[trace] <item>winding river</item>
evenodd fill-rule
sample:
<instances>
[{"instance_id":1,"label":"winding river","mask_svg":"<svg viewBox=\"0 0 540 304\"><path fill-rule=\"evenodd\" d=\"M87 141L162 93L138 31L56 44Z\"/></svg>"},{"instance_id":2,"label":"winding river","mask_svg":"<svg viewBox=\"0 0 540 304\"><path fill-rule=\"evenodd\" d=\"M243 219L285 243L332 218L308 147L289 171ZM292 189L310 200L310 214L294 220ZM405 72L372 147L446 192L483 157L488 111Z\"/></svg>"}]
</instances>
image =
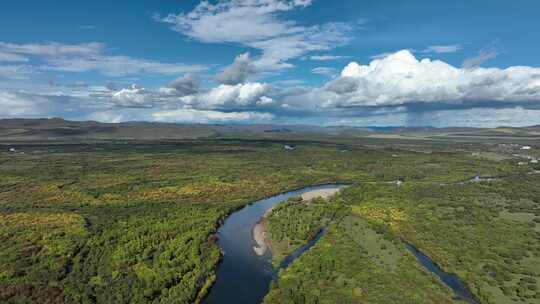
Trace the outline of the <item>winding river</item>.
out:
<instances>
[{"instance_id":1,"label":"winding river","mask_svg":"<svg viewBox=\"0 0 540 304\"><path fill-rule=\"evenodd\" d=\"M223 253L223 258L218 268L216 280L209 293L203 302L207 304L222 303L239 303L252 304L261 303L268 291L272 280L277 279L277 270L286 268L296 259L309 249L327 232L322 228L313 239L284 259L276 271L271 262L271 253L269 249L262 255L258 255L253 248L258 245L252 235L253 228L261 219L269 209L293 196L301 196L308 193L305 197L316 196L323 190L339 190L344 185L332 184L328 185L312 186L274 196L254 202L229 216L218 230L219 245ZM454 274L445 272L427 256L410 244L405 243L406 247L417 259L420 264L435 275L447 286L453 290L457 298L472 304L479 304L478 300L462 281Z\"/></svg>"},{"instance_id":2,"label":"winding river","mask_svg":"<svg viewBox=\"0 0 540 304\"><path fill-rule=\"evenodd\" d=\"M252 304L261 303L268 291L271 282L276 276L276 272L271 263L271 254L268 250L264 255L258 257L253 248L257 245L252 235L252 229L268 210L277 204L284 201L293 196L299 196L306 193L326 189L338 189L343 186L334 184L330 185L313 186L281 194L257 201L230 215L218 230L219 245L224 254L222 261L218 268L216 280L204 302L208 304L217 303L239 303ZM309 248L323 235L322 230L315 239L295 253L293 257L288 257L287 265Z\"/></svg>"}]
</instances>

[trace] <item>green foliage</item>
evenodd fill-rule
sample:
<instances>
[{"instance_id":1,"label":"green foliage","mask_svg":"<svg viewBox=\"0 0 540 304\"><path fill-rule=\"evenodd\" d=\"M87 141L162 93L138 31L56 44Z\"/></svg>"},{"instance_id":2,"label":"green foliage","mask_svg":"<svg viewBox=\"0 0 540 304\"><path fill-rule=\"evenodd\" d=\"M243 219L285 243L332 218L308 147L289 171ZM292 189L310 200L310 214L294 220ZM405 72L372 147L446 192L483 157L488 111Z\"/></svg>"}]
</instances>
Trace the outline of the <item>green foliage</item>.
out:
<instances>
[{"instance_id":1,"label":"green foliage","mask_svg":"<svg viewBox=\"0 0 540 304\"><path fill-rule=\"evenodd\" d=\"M442 303L443 299L435 300L419 294L407 296L402 287L412 283L415 291L426 290L421 279L424 275L410 259L410 255L404 249L401 239L413 244L429 256L446 271L458 274L483 303L536 303L540 268L540 245L538 241L540 226L540 176L524 174L482 183L456 184L445 184L407 183L399 187L387 184L361 184L348 187L340 196L340 201L348 207L350 216L334 218L330 225L335 230L330 240L326 238L294 263L291 268L281 273L279 284L275 285L266 300L267 304L287 302L287 296L295 292L298 300L289 303L307 303L309 297L325 302L334 297L341 302L396 303L392 295L404 294L403 302L415 303L429 299L428 303ZM337 279L352 270L358 273L369 272L371 276L354 279L355 284L344 289ZM297 213L288 220L301 222L313 219L308 213ZM348 266L343 268L324 268L324 260L332 260ZM321 288L322 281L328 290L343 292L339 294L312 293ZM361 296L351 298L351 288L364 288ZM377 286L369 284L379 278L385 283ZM359 248L354 251L336 246L354 246ZM440 282L430 282L436 286L444 291ZM390 275L396 271L402 275L394 277ZM282 208L296 208L289 204ZM275 218L270 216L270 227Z\"/></svg>"},{"instance_id":2,"label":"green foliage","mask_svg":"<svg viewBox=\"0 0 540 304\"><path fill-rule=\"evenodd\" d=\"M318 232L332 221L343 206L340 201L336 200L329 202L321 198L315 199L305 202L300 198L291 198L286 202L277 206L271 213L268 218L268 225L271 238L272 252L274 263L277 264L285 257L304 245L306 241L315 237Z\"/></svg>"},{"instance_id":3,"label":"green foliage","mask_svg":"<svg viewBox=\"0 0 540 304\"><path fill-rule=\"evenodd\" d=\"M341 227L333 226L329 231L312 249L305 253L287 269L280 272L279 282L273 285L271 290L265 299L264 303L452 303L452 295L433 278L426 274L416 265L416 261L404 252L400 252L398 265L395 270L389 271L372 262L362 245L353 241Z\"/></svg>"},{"instance_id":4,"label":"green foliage","mask_svg":"<svg viewBox=\"0 0 540 304\"><path fill-rule=\"evenodd\" d=\"M192 303L202 298L215 278L215 271L221 254L213 236L221 220L235 210L256 199L309 185L338 182L353 184L335 200L304 203L291 201L275 210L269 222L277 259L300 246L322 227L330 227L328 235L284 272L268 299L302 303L333 302L352 303L358 301L376 303L400 302L401 297L412 303L446 303L450 293L420 268L399 243L400 238L410 241L446 269L459 274L483 300L495 302L494 297L532 301L538 294L538 279L540 272L538 259L539 175L528 174L512 160L496 161L469 157L471 151L485 146L429 142L389 144L376 139L360 146L355 140L344 143L296 141L294 152L283 152L283 142L227 140L203 140L166 143L106 143L102 144L20 145L16 148L25 154L0 153L0 303ZM477 174L508 177L488 183L455 185ZM406 181L399 187L392 183L399 179Z\"/></svg>"}]
</instances>

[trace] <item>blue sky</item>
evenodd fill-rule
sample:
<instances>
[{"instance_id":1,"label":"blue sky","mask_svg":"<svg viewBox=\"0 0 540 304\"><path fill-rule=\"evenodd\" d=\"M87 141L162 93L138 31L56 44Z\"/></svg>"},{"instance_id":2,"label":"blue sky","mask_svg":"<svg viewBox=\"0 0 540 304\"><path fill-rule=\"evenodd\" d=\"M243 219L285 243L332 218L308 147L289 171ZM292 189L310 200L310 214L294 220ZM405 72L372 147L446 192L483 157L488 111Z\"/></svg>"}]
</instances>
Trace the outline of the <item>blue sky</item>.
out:
<instances>
[{"instance_id":1,"label":"blue sky","mask_svg":"<svg viewBox=\"0 0 540 304\"><path fill-rule=\"evenodd\" d=\"M540 2L532 0L511 1L412 1L235 0L225 1L85 1L39 1L20 0L4 3L0 15L0 117L61 117L79 120L91 119L110 122L141 120L186 123L312 123L328 125L484 126L540 124L540 44L538 40Z\"/></svg>"}]
</instances>

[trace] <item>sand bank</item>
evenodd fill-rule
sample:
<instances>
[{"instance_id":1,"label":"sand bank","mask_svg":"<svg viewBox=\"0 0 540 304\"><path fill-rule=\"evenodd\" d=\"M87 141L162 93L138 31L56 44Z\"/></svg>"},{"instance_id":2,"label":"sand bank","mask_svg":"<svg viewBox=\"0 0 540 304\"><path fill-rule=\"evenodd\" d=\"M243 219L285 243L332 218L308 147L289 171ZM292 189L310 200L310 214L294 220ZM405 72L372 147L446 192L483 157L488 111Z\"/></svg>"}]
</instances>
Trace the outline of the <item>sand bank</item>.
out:
<instances>
[{"instance_id":1,"label":"sand bank","mask_svg":"<svg viewBox=\"0 0 540 304\"><path fill-rule=\"evenodd\" d=\"M270 208L261 219L257 224L255 224L252 231L252 235L257 245L253 247L253 249L257 255L261 256L265 254L270 246L270 240L268 239L267 224L267 216L271 213L274 208ZM337 188L323 189L310 191L303 194L301 196L304 201L308 201L317 198L321 197L326 199L336 194L340 191L341 187L335 187Z\"/></svg>"}]
</instances>

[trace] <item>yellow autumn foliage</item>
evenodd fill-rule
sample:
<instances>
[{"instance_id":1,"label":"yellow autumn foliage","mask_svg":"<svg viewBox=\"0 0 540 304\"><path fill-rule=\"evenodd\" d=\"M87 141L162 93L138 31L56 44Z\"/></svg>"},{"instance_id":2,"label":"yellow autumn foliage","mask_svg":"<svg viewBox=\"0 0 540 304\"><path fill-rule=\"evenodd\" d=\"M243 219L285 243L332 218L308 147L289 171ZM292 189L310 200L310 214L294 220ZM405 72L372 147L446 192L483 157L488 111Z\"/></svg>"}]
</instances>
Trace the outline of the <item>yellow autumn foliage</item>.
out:
<instances>
[{"instance_id":1,"label":"yellow autumn foliage","mask_svg":"<svg viewBox=\"0 0 540 304\"><path fill-rule=\"evenodd\" d=\"M13 227L20 226L18 227L42 226L46 226L63 227L76 224L82 220L81 216L73 213L57 213L47 214L25 213L11 213L7 214L0 214L0 227L4 226L7 227Z\"/></svg>"},{"instance_id":2,"label":"yellow autumn foliage","mask_svg":"<svg viewBox=\"0 0 540 304\"><path fill-rule=\"evenodd\" d=\"M398 209L394 207L387 207L367 205L363 205L361 206L352 206L352 211L356 214L372 222L380 224L386 224L395 229L400 223L408 220L407 214L402 210Z\"/></svg>"},{"instance_id":3,"label":"yellow autumn foliage","mask_svg":"<svg viewBox=\"0 0 540 304\"><path fill-rule=\"evenodd\" d=\"M141 198L148 201L163 200L174 200L180 198L194 198L203 196L218 195L233 193L238 185L216 181L210 181L205 183L198 183L181 186L171 186L148 190L141 194Z\"/></svg>"}]
</instances>

